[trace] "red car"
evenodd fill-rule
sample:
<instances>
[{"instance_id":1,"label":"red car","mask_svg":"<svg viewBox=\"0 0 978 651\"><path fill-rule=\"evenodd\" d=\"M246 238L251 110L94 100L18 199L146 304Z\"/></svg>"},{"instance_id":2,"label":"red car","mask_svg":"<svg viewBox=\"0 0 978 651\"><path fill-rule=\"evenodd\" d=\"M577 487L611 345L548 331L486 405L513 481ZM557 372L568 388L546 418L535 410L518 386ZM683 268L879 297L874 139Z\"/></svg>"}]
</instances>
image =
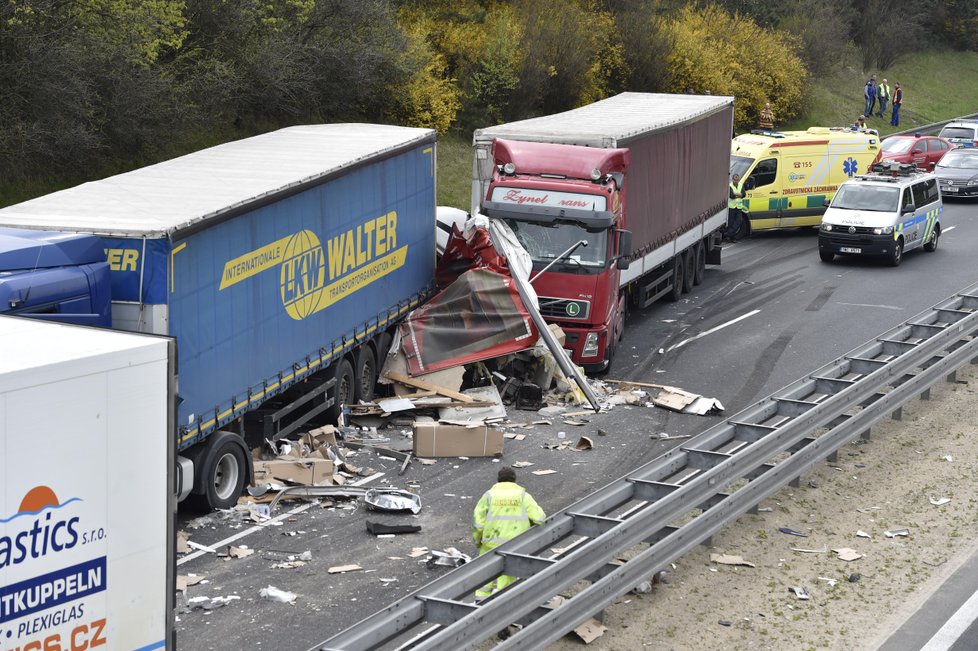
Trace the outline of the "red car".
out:
<instances>
[{"instance_id":1,"label":"red car","mask_svg":"<svg viewBox=\"0 0 978 651\"><path fill-rule=\"evenodd\" d=\"M933 168L946 152L953 148L947 141L938 137L915 134L913 135L896 135L885 138L881 143L882 159L904 163L915 163L918 168L925 170L929 170Z\"/></svg>"}]
</instances>

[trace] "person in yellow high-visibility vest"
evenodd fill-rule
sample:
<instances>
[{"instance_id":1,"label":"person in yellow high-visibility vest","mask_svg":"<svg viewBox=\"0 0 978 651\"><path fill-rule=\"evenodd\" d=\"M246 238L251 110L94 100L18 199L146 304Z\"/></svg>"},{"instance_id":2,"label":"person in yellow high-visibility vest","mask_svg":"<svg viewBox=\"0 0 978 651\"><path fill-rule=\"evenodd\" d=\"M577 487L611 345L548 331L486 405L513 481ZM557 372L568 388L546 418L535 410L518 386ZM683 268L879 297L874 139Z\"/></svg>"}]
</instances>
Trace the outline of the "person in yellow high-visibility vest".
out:
<instances>
[{"instance_id":1,"label":"person in yellow high-visibility vest","mask_svg":"<svg viewBox=\"0 0 978 651\"><path fill-rule=\"evenodd\" d=\"M741 178L739 174L734 173L729 184L728 207L728 215L727 226L725 236L728 241L735 241L739 238L744 227L743 222L748 211L747 206L744 200L745 194Z\"/></svg>"},{"instance_id":2,"label":"person in yellow high-visibility vest","mask_svg":"<svg viewBox=\"0 0 978 651\"><path fill-rule=\"evenodd\" d=\"M473 515L473 538L479 546L479 555L485 554L535 525L542 524L546 518L544 511L527 491L516 483L516 472L510 467L503 467L498 471L497 482L483 494L476 506ZM514 583L518 578L506 575L498 577L475 592L477 598L484 599Z\"/></svg>"}]
</instances>

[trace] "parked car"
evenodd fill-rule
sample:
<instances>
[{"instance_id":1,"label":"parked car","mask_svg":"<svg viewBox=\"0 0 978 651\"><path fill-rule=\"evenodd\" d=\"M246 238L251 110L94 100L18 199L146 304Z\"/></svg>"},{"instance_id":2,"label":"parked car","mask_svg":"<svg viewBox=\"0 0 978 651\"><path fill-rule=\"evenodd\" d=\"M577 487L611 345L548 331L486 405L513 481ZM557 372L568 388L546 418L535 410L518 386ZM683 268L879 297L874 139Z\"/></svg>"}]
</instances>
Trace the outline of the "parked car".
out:
<instances>
[{"instance_id":1,"label":"parked car","mask_svg":"<svg viewBox=\"0 0 978 651\"><path fill-rule=\"evenodd\" d=\"M896 135L885 138L882 142L882 159L904 163L913 163L920 169L929 170L953 147L949 142L939 137L922 135L918 133L913 135Z\"/></svg>"},{"instance_id":2,"label":"parked car","mask_svg":"<svg viewBox=\"0 0 978 651\"><path fill-rule=\"evenodd\" d=\"M946 140L954 147L964 147L969 148L978 147L978 121L960 121L956 122L952 122L943 127L938 135Z\"/></svg>"},{"instance_id":3,"label":"parked car","mask_svg":"<svg viewBox=\"0 0 978 651\"><path fill-rule=\"evenodd\" d=\"M951 151L942 159L935 169L942 191L945 196L959 197L964 196L978 196L978 148L959 148Z\"/></svg>"}]
</instances>

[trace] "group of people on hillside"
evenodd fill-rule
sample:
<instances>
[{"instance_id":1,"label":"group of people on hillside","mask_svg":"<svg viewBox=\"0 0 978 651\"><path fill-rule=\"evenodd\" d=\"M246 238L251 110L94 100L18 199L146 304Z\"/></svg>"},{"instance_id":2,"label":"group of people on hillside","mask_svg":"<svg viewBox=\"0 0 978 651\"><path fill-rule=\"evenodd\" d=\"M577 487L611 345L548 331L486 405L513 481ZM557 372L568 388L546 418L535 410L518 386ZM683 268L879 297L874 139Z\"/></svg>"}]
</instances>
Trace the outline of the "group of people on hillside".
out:
<instances>
[{"instance_id":1,"label":"group of people on hillside","mask_svg":"<svg viewBox=\"0 0 978 651\"><path fill-rule=\"evenodd\" d=\"M903 99L903 91L899 80L892 89L885 78L877 85L875 73L868 79L864 88L864 95L865 105L863 114L859 119L863 121L874 115L883 118L889 103L891 106L891 114L890 125L899 127L899 114Z\"/></svg>"}]
</instances>

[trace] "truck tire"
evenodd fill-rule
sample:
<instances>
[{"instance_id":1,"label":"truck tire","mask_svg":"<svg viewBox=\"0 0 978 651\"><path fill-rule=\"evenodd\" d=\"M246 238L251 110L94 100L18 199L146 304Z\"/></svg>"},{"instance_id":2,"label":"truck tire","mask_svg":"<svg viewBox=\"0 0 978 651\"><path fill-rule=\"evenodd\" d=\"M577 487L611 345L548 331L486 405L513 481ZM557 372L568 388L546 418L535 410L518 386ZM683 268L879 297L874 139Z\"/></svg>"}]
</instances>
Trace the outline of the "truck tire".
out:
<instances>
[{"instance_id":1,"label":"truck tire","mask_svg":"<svg viewBox=\"0 0 978 651\"><path fill-rule=\"evenodd\" d=\"M684 272L683 293L687 294L691 292L693 288L695 275L695 269L696 261L694 255L695 253L694 248L690 248L683 252Z\"/></svg>"},{"instance_id":2,"label":"truck tire","mask_svg":"<svg viewBox=\"0 0 978 651\"><path fill-rule=\"evenodd\" d=\"M354 369L348 358L344 357L328 367L329 378L337 380L330 392L335 402L325 413L328 419L333 422L338 422L341 415L343 404L352 404L355 399L355 380Z\"/></svg>"},{"instance_id":3,"label":"truck tire","mask_svg":"<svg viewBox=\"0 0 978 651\"><path fill-rule=\"evenodd\" d=\"M378 372L377 356L371 343L366 343L361 346L356 355L355 372L355 398L359 401L370 402L374 399Z\"/></svg>"},{"instance_id":4,"label":"truck tire","mask_svg":"<svg viewBox=\"0 0 978 651\"><path fill-rule=\"evenodd\" d=\"M704 242L700 242L694 249L695 265L693 280L694 285L701 285L705 277L706 261L706 245Z\"/></svg>"},{"instance_id":5,"label":"truck tire","mask_svg":"<svg viewBox=\"0 0 978 651\"><path fill-rule=\"evenodd\" d=\"M684 280L684 274L685 266L682 255L674 256L673 263L673 271L671 285L671 289L667 295L668 299L672 302L676 302L680 300L683 292Z\"/></svg>"},{"instance_id":6,"label":"truck tire","mask_svg":"<svg viewBox=\"0 0 978 651\"><path fill-rule=\"evenodd\" d=\"M194 491L187 499L196 510L228 509L235 505L249 477L249 473L246 464L247 457L243 441L234 432L218 431L213 434L201 453L195 458L195 472L197 476Z\"/></svg>"}]
</instances>

